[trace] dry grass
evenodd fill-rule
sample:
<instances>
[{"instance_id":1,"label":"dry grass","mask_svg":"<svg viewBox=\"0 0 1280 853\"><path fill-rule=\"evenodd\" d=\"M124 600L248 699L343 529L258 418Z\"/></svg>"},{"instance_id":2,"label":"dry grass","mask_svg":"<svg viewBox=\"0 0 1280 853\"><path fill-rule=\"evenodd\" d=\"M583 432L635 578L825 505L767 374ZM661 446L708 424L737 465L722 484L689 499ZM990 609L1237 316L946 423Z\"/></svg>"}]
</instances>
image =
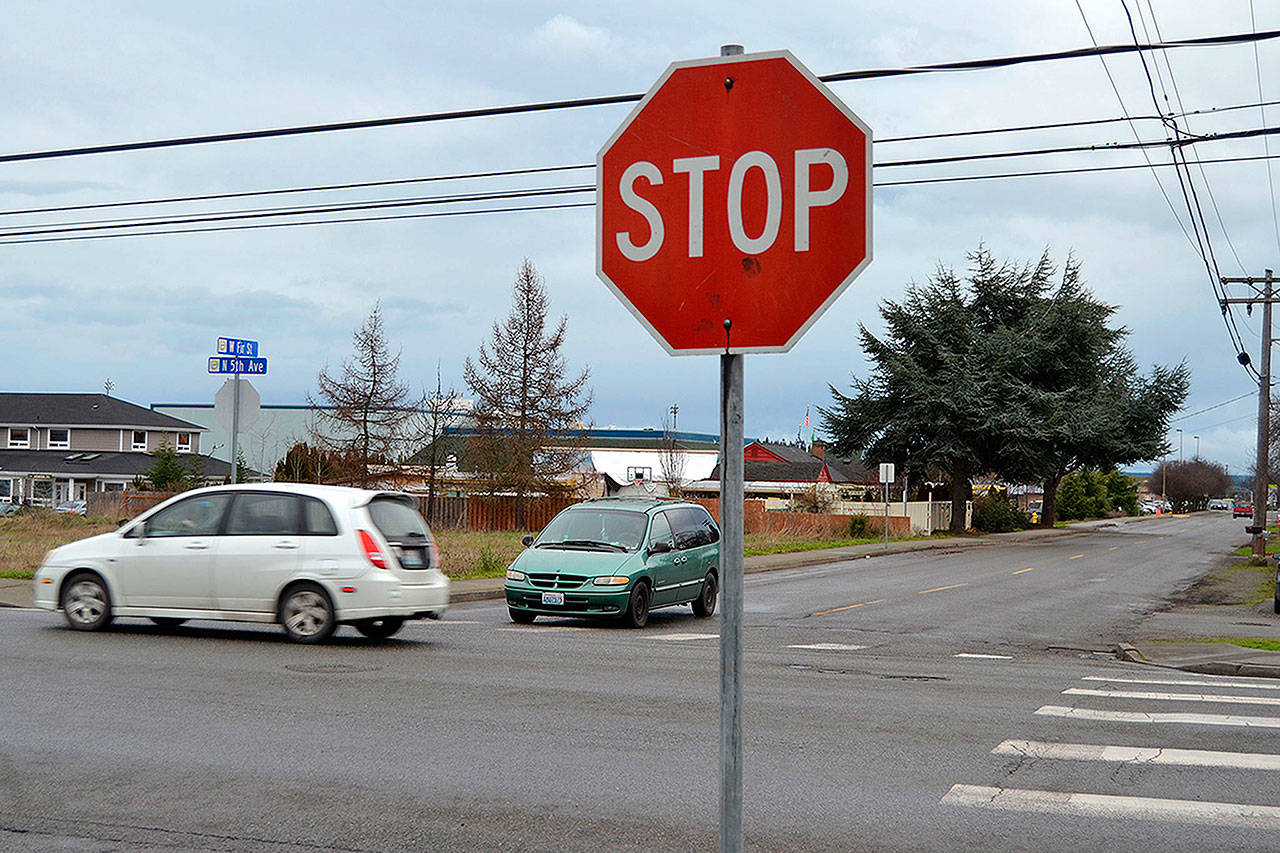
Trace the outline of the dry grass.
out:
<instances>
[{"instance_id":1,"label":"dry grass","mask_svg":"<svg viewBox=\"0 0 1280 853\"><path fill-rule=\"evenodd\" d=\"M106 519L89 519L37 509L0 520L0 578L31 578L46 550L83 538L115 529L117 525ZM506 569L523 548L521 541L526 532L508 531L474 531L441 528L433 531L440 549L446 574L454 579L502 577ZM752 535L745 536L745 552L747 556L837 547L882 541L875 537L869 539L829 538L782 534Z\"/></svg>"},{"instance_id":2,"label":"dry grass","mask_svg":"<svg viewBox=\"0 0 1280 853\"><path fill-rule=\"evenodd\" d=\"M44 554L51 548L115 529L117 525L113 521L99 518L86 519L76 515L56 513L48 509L29 508L16 515L0 519L0 577L13 578L30 578L39 566Z\"/></svg>"},{"instance_id":3,"label":"dry grass","mask_svg":"<svg viewBox=\"0 0 1280 853\"><path fill-rule=\"evenodd\" d=\"M524 547L521 540L528 532L504 531L478 531L451 529L437 529L432 531L441 551L445 573L451 578L461 579L505 576L506 569Z\"/></svg>"}]
</instances>

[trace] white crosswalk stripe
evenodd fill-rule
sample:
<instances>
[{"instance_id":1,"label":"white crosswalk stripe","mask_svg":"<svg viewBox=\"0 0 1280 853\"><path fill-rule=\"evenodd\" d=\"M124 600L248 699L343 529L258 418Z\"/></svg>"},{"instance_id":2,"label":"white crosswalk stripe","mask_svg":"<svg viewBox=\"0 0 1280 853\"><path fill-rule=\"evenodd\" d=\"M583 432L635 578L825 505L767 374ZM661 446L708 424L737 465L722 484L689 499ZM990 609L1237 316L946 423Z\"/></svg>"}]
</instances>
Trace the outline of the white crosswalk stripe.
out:
<instances>
[{"instance_id":1,"label":"white crosswalk stripe","mask_svg":"<svg viewBox=\"0 0 1280 853\"><path fill-rule=\"evenodd\" d=\"M1146 765L1162 765L1221 767L1271 771L1280 770L1280 755L1260 753L1248 753L1149 747L1056 743L1022 740L1006 740L992 750L993 754L1044 759L1115 762L1137 762Z\"/></svg>"},{"instance_id":2,"label":"white crosswalk stripe","mask_svg":"<svg viewBox=\"0 0 1280 853\"><path fill-rule=\"evenodd\" d=\"M1192 823L1204 826L1280 830L1280 805L1178 798L1172 794L1187 792L1201 796L1193 775L1194 770L1280 773L1280 753L1195 749L1191 726L1263 730L1280 729L1280 716L1157 710L1173 702L1227 705L1280 706L1280 696L1266 694L1280 689L1280 683L1238 678L1129 673L1087 675L1081 680L1091 686L1070 686L1061 695L1079 699L1085 707L1045 705L1032 711L1036 717L1060 720L1069 733L1091 725L1133 724L1135 733L1144 732L1139 743L1077 743L1055 737L1044 740L1009 738L991 749L994 756L1034 760L1037 774L1059 775L1055 762L1074 763L1081 769L1059 774L1065 779L1091 778L1090 763L1106 773L1097 782L1114 790L1118 769L1129 768L1146 781L1147 790L1133 790L1134 796L1071 790L1043 790L1039 784L1016 788L999 785L956 784L938 801L944 806L1064 815L1076 817ZM1160 776L1160 767L1183 768L1181 776ZM1142 688L1211 688L1204 693ZM1205 790L1236 790L1215 779ZM1028 765L1021 762L1005 766L1005 777ZM1240 791L1258 791L1255 776ZM1134 703L1142 703L1153 710L1134 710ZM1228 745L1249 735L1232 735ZM1175 742L1150 743L1168 737ZM1164 784L1175 780L1171 791ZM1135 796L1150 792L1159 796Z\"/></svg>"},{"instance_id":3,"label":"white crosswalk stripe","mask_svg":"<svg viewBox=\"0 0 1280 853\"><path fill-rule=\"evenodd\" d=\"M1189 822L1228 827L1243 827L1253 829L1280 829L1280 807L1264 805L1077 793L1014 789L956 784L942 799L940 803L990 809L1050 813L1089 817L1132 818L1154 820Z\"/></svg>"},{"instance_id":4,"label":"white crosswalk stripe","mask_svg":"<svg viewBox=\"0 0 1280 853\"><path fill-rule=\"evenodd\" d=\"M1127 699L1233 704L1280 705L1280 697L1268 696L1244 696L1225 694L1192 694L1160 692L1105 690L1086 688L1070 688L1062 691L1063 695L1096 696Z\"/></svg>"},{"instance_id":5,"label":"white crosswalk stripe","mask_svg":"<svg viewBox=\"0 0 1280 853\"><path fill-rule=\"evenodd\" d=\"M1085 720L1142 723L1175 723L1256 728L1280 728L1280 718L1192 713L1155 713L1124 711L1114 711L1056 706L1042 706L1034 714Z\"/></svg>"},{"instance_id":6,"label":"white crosswalk stripe","mask_svg":"<svg viewBox=\"0 0 1280 853\"><path fill-rule=\"evenodd\" d=\"M1200 686L1220 688L1231 688L1269 690L1280 690L1280 685L1271 680L1272 684L1261 681L1219 680L1213 681L1208 678L1222 678L1214 676L1206 676L1195 679L1173 679L1137 678L1094 676L1084 676L1081 681L1093 682L1177 686Z\"/></svg>"}]
</instances>

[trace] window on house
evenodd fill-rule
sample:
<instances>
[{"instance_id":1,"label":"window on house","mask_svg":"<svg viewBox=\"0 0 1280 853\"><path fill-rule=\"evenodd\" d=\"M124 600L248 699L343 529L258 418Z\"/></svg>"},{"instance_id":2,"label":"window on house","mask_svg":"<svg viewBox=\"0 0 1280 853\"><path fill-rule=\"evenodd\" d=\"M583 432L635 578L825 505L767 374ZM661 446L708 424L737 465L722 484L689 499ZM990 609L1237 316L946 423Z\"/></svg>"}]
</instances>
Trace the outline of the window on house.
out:
<instances>
[{"instance_id":1,"label":"window on house","mask_svg":"<svg viewBox=\"0 0 1280 853\"><path fill-rule=\"evenodd\" d=\"M145 451L147 448L147 431L133 430L132 434L131 449L136 451L141 450Z\"/></svg>"},{"instance_id":2,"label":"window on house","mask_svg":"<svg viewBox=\"0 0 1280 853\"><path fill-rule=\"evenodd\" d=\"M192 447L191 433L187 432L179 432L176 436L176 450L180 452L190 452Z\"/></svg>"},{"instance_id":3,"label":"window on house","mask_svg":"<svg viewBox=\"0 0 1280 853\"><path fill-rule=\"evenodd\" d=\"M8 443L7 447L11 449L28 449L30 445L30 441L29 430L25 428L9 428Z\"/></svg>"},{"instance_id":4,"label":"window on house","mask_svg":"<svg viewBox=\"0 0 1280 853\"><path fill-rule=\"evenodd\" d=\"M627 476L630 481L635 482L643 481L648 482L652 480L652 471L651 467L639 467L633 466L627 468Z\"/></svg>"},{"instance_id":5,"label":"window on house","mask_svg":"<svg viewBox=\"0 0 1280 853\"><path fill-rule=\"evenodd\" d=\"M55 429L49 429L48 438L48 449L69 449L70 444L69 437L69 429Z\"/></svg>"}]
</instances>

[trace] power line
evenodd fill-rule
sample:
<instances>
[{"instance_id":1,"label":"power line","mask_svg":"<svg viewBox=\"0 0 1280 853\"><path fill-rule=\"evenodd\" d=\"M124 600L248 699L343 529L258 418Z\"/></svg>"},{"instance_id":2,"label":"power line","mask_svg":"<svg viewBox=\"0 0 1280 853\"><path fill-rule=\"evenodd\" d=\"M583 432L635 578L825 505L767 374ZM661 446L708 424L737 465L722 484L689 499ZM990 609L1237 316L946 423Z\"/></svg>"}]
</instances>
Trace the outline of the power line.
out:
<instances>
[{"instance_id":1,"label":"power line","mask_svg":"<svg viewBox=\"0 0 1280 853\"><path fill-rule=\"evenodd\" d=\"M521 114L629 103L641 100L642 94L619 95L551 101L339 122L221 133L35 151L0 155L0 163L28 161L237 141L242 141L453 120ZM831 82L885 78L925 73L992 69L1029 63L1144 51L1165 48L1218 46L1259 42L1280 37L1279 30L1177 40L1157 45L1108 45L1064 51L942 63L893 69L878 69L843 72L821 76L820 80Z\"/></svg>"},{"instance_id":2,"label":"power line","mask_svg":"<svg viewBox=\"0 0 1280 853\"><path fill-rule=\"evenodd\" d=\"M313 215L371 209L514 199L593 192L595 185L581 184L472 193L374 199L337 203L312 204L148 216L62 221L23 226L17 225L0 226L0 238L52 235L80 231L97 231L152 227L257 218L271 218L295 215ZM899 186L950 182L1141 168L1141 163L1106 167L1087 167L910 180L875 182L874 186ZM879 166L911 165L911 161L900 161ZM1109 147L1089 146L1080 150L1105 150ZM1234 162L1242 158L1222 158L1221 162ZM1011 152L1006 156L1022 156L1023 152ZM997 155L975 155L976 159ZM522 170L507 170L508 175ZM1177 164L1150 164L1164 166Z\"/></svg>"},{"instance_id":3,"label":"power line","mask_svg":"<svg viewBox=\"0 0 1280 853\"><path fill-rule=\"evenodd\" d=\"M1280 215L1277 211L1275 184L1269 159L1267 165L1267 173L1273 219L1273 226L1278 249L1280 249ZM1262 86L1259 55L1256 42L1254 46L1255 71L1258 91L1262 93ZM1256 30L1256 24L1253 0L1250 0L1250 16L1251 28ZM1260 94L1259 101L1260 112L1265 123L1265 107ZM1269 156L1269 140L1264 136L1264 152Z\"/></svg>"},{"instance_id":4,"label":"power line","mask_svg":"<svg viewBox=\"0 0 1280 853\"><path fill-rule=\"evenodd\" d=\"M472 215L479 213L516 213L593 206L594 201L570 204L525 206L477 210L446 211L424 216L352 217L339 219L255 224L252 229L315 224L341 224L406 219ZM1149 168L1145 163L1114 166L1088 167L979 175L958 176L875 182L876 187L950 183L954 182L1113 171ZM56 234L56 229L71 223L52 223L48 231L32 232L21 239L4 239L18 237L13 233L0 233L0 245L75 241L121 237L147 236L241 230L233 227L181 228L158 231L60 236L38 236L45 233ZM528 191L528 198L537 193L556 194L594 191L594 186L554 187ZM1261 160L1262 155L1204 160L1206 164ZM415 200L404 206L411 206L435 203L450 203L437 197L427 197L422 200ZM321 211L303 207L293 211L296 215L313 215ZM163 223L138 221L133 228L156 227ZM1158 168L1172 168L1174 163L1154 164ZM463 196L452 199L452 203L463 203ZM503 198L504 194L488 194L494 199ZM344 208L336 206L331 212L342 212ZM224 215L224 219L243 218ZM351 209L368 209L353 205ZM1280 159L1277 153L1273 158Z\"/></svg>"},{"instance_id":5,"label":"power line","mask_svg":"<svg viewBox=\"0 0 1280 853\"><path fill-rule=\"evenodd\" d=\"M1253 399L1256 396L1256 392L1251 391L1230 399L1204 408L1193 412L1170 419L1170 423L1188 419L1208 412L1247 398Z\"/></svg>"},{"instance_id":6,"label":"power line","mask_svg":"<svg viewBox=\"0 0 1280 853\"><path fill-rule=\"evenodd\" d=\"M435 182L517 176L594 169L595 163L532 167L407 178L378 180L191 195L7 210L0 210L0 216L19 216L136 206L143 206L245 198L251 197L358 189ZM1136 120L1165 121L1165 115L1119 117L933 133L875 139L875 145L912 141L1034 131L1098 125ZM1254 108L1260 104L1252 103L1202 109L1177 115L1200 115ZM1060 170L1024 174L1064 174L1073 170ZM907 185L918 181L890 182L883 185ZM1210 160L1204 162L1226 162L1221 160Z\"/></svg>"}]
</instances>

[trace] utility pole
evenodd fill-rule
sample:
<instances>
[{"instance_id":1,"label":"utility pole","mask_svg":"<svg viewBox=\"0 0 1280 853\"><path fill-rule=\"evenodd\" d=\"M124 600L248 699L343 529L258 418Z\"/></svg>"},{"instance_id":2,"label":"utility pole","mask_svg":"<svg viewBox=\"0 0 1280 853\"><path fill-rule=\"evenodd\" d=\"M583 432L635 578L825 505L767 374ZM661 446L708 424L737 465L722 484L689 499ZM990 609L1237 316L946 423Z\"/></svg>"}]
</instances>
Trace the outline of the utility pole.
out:
<instances>
[{"instance_id":1,"label":"utility pole","mask_svg":"<svg viewBox=\"0 0 1280 853\"><path fill-rule=\"evenodd\" d=\"M1252 551L1255 556L1265 557L1265 531L1267 515L1268 486L1270 477L1268 461L1271 370L1271 331L1272 305L1275 301L1273 270L1267 269L1263 278L1245 277L1234 278L1222 277L1223 286L1230 284L1245 284L1254 291L1254 295L1246 297L1226 297L1219 301L1225 313L1231 304L1244 304L1250 307L1259 302L1263 306L1261 351L1259 369L1259 387L1253 523L1247 530L1252 536ZM1238 360L1246 366L1249 362L1247 353L1239 353Z\"/></svg>"}]
</instances>

